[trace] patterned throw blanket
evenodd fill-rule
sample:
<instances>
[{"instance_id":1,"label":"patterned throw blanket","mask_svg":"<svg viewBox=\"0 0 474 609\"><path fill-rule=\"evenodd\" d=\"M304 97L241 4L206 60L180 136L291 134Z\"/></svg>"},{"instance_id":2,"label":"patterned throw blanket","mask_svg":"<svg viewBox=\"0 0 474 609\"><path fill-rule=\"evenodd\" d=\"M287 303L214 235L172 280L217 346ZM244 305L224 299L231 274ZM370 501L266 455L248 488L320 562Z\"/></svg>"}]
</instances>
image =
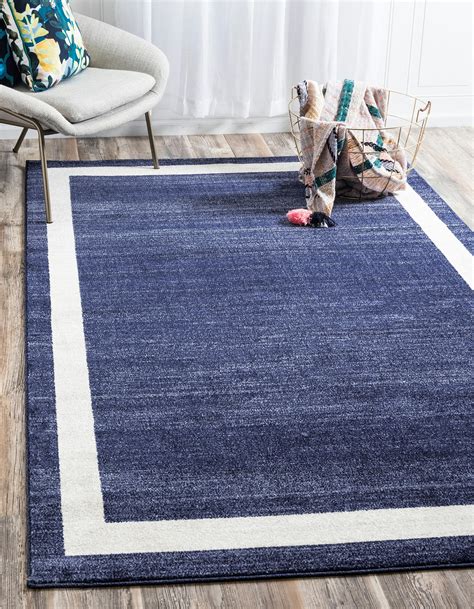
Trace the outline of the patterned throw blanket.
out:
<instances>
[{"instance_id":1,"label":"patterned throw blanket","mask_svg":"<svg viewBox=\"0 0 474 609\"><path fill-rule=\"evenodd\" d=\"M300 105L300 129L303 166L301 172L301 179L306 187L306 200L308 209L330 217L336 196L373 198L385 193L392 193L405 187L406 181L406 157L403 151L398 150L397 142L384 129L388 92L384 89L369 87L359 81L346 80L342 82L330 82L323 88L315 81L302 81L297 88ZM377 129L363 134L359 131L352 132L348 125L356 129Z\"/></svg>"}]
</instances>

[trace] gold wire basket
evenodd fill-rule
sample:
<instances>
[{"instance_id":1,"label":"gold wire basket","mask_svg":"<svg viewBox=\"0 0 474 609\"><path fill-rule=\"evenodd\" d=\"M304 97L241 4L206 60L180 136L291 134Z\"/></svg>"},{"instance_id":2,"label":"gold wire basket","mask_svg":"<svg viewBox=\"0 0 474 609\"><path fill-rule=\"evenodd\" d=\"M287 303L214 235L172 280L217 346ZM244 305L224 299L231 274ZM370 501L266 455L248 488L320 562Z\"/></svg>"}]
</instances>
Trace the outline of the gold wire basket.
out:
<instances>
[{"instance_id":1,"label":"gold wire basket","mask_svg":"<svg viewBox=\"0 0 474 609\"><path fill-rule=\"evenodd\" d=\"M361 143L381 133L384 138L384 144L388 143L387 152L391 155L405 154L407 164L407 173L413 170L421 146L424 138L426 127L431 110L431 102L414 96L388 89L387 107L383 130L377 128L363 129L346 126L351 135ZM291 129L299 159L303 163L303 158L301 146L301 122L299 102L296 85L291 89L291 98L289 104L289 113ZM373 163L374 158L378 158L382 153L372 149L368 150L363 147L357 150L358 159L363 158L363 164L370 159ZM355 182L354 175L346 176L338 174L337 179ZM385 196L393 170L384 189L380 192L379 196ZM364 172L363 170L358 183L364 185ZM341 197L355 199L362 198L362 187L358 197ZM311 119L304 119L305 122L312 123Z\"/></svg>"}]
</instances>

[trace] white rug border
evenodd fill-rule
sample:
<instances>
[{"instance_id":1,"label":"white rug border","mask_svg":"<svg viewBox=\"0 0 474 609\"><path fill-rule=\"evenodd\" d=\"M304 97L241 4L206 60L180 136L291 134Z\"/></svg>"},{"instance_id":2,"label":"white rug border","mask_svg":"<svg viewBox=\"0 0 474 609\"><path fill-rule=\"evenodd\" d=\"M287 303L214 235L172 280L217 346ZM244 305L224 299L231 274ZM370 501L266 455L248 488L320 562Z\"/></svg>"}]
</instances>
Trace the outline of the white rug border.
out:
<instances>
[{"instance_id":1,"label":"white rug border","mask_svg":"<svg viewBox=\"0 0 474 609\"><path fill-rule=\"evenodd\" d=\"M271 516L140 522L105 523L89 381L82 310L72 217L69 178L73 176L144 176L222 173L271 172L297 171L300 164L293 162L261 163L239 164L165 165L158 172L148 167L123 167L115 166L50 168L50 181L54 220L47 228L51 299L51 314L63 526L65 556L199 551L335 544L474 535L474 514L472 505L387 509ZM432 211L413 189L409 188L398 198L400 203L464 279L472 286L472 256L448 228Z\"/></svg>"}]
</instances>

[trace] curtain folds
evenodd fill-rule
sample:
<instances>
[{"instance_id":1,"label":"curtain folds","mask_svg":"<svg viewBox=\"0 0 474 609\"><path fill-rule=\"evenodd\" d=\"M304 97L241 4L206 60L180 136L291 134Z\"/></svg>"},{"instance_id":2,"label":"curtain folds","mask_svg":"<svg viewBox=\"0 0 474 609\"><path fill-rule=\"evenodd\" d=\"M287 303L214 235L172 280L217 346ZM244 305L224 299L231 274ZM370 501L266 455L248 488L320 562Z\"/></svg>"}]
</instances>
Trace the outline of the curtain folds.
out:
<instances>
[{"instance_id":1,"label":"curtain folds","mask_svg":"<svg viewBox=\"0 0 474 609\"><path fill-rule=\"evenodd\" d=\"M345 77L358 78L383 84L385 51L384 20L388 20L389 4L375 0L323 0L104 0L104 18L114 24L149 40L162 48L170 60L171 72L166 95L160 107L160 116L168 118L255 118L279 116L286 114L291 85L306 77L321 81Z\"/></svg>"}]
</instances>

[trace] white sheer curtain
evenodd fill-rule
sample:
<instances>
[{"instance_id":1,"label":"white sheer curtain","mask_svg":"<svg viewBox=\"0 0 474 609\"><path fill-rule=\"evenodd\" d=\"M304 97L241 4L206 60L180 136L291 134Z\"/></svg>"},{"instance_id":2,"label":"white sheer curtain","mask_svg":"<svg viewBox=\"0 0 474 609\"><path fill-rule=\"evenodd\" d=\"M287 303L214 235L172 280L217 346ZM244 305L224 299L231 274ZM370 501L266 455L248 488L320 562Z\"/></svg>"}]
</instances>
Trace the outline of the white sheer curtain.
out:
<instances>
[{"instance_id":1,"label":"white sheer curtain","mask_svg":"<svg viewBox=\"0 0 474 609\"><path fill-rule=\"evenodd\" d=\"M383 78L389 3L382 0L312 0L103 0L103 18L118 26L154 42L167 54L171 65L170 79L165 97L160 107L160 118L244 118L280 116L286 114L291 85L304 78L320 80L349 77L381 82Z\"/></svg>"}]
</instances>

